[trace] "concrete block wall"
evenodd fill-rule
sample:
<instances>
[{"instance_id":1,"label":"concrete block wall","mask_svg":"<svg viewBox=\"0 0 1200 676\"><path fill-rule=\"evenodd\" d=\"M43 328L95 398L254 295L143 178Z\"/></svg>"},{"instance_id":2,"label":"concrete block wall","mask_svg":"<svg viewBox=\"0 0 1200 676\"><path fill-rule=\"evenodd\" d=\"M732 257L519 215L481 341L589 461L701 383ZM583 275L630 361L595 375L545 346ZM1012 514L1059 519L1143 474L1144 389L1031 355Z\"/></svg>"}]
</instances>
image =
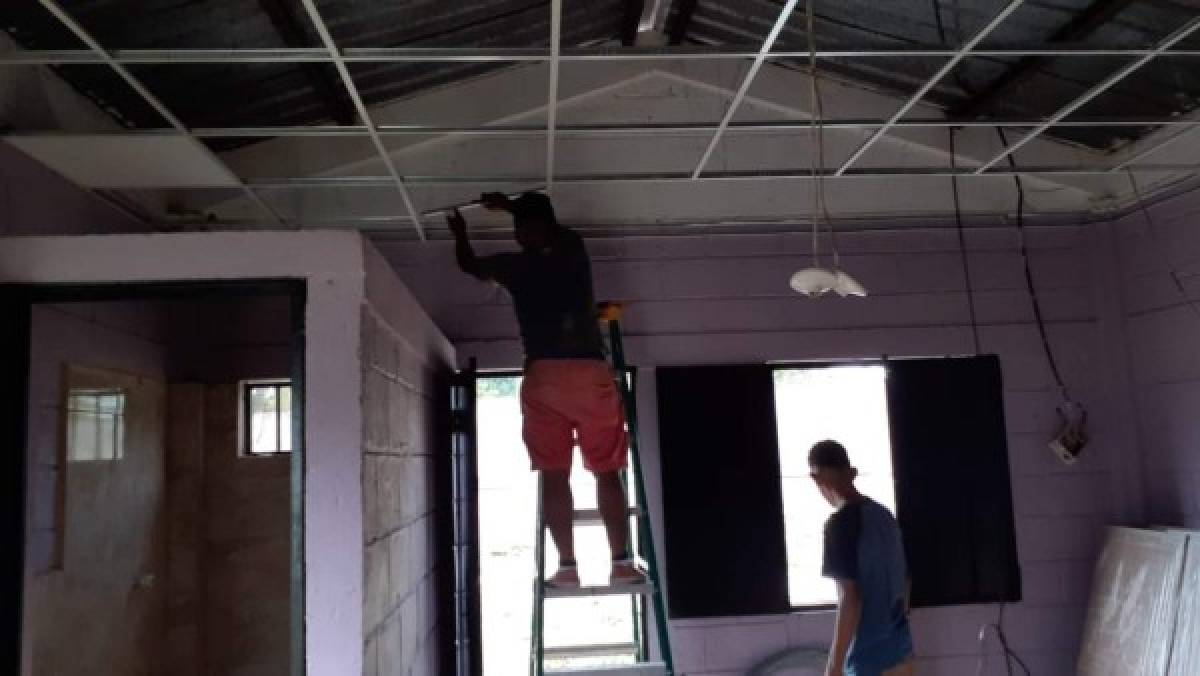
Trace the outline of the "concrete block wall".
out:
<instances>
[{"instance_id":1,"label":"concrete block wall","mask_svg":"<svg viewBox=\"0 0 1200 676\"><path fill-rule=\"evenodd\" d=\"M437 407L448 405L437 398L435 377L453 364L453 350L378 254L367 246L367 297L361 309L363 407L364 673L373 676L420 676L445 673L439 661L439 632L454 630L439 623L436 589L439 575L450 573L448 553L435 551L435 520L438 510L449 508L449 496L439 495L434 484L435 418Z\"/></svg>"},{"instance_id":2,"label":"concrete block wall","mask_svg":"<svg viewBox=\"0 0 1200 676\"><path fill-rule=\"evenodd\" d=\"M204 439L202 549L204 648L206 674L286 674L290 665L291 579L291 505L290 460L289 456L247 457L239 454L238 429L238 388L237 384L207 385L204 394Z\"/></svg>"},{"instance_id":3,"label":"concrete block wall","mask_svg":"<svg viewBox=\"0 0 1200 676\"><path fill-rule=\"evenodd\" d=\"M27 553L27 570L34 575L47 573L57 565L56 543L61 535L57 504L62 478L61 460L63 413L63 367L70 364L107 368L165 379L168 366L168 341L162 308L154 303L127 302L123 303L69 303L35 306L32 317L29 413L28 417L30 542Z\"/></svg>"},{"instance_id":4,"label":"concrete block wall","mask_svg":"<svg viewBox=\"0 0 1200 676\"><path fill-rule=\"evenodd\" d=\"M290 321L288 297L243 297L174 300L165 304L170 323L170 372L173 381L185 381L171 385L166 455L170 574L169 580L167 644L172 663L180 674L285 674L290 663L291 497L291 456L248 457L241 453L239 435L239 379L288 377L290 366Z\"/></svg>"},{"instance_id":5,"label":"concrete block wall","mask_svg":"<svg viewBox=\"0 0 1200 676\"><path fill-rule=\"evenodd\" d=\"M165 569L165 532L162 528L164 482L162 476L163 383L168 359L162 308L151 302L37 304L32 311L28 428L27 539L24 593L23 674L74 673L88 665L100 664L132 674L151 672L164 654L154 634L166 612ZM124 457L115 464L67 462L65 407L68 365L106 374L100 378L108 386L115 377L130 395ZM148 575L149 584L138 585L136 575ZM78 638L83 627L89 627L86 640ZM72 642L72 650L62 650L65 641ZM95 514L96 505L104 505L103 514Z\"/></svg>"},{"instance_id":6,"label":"concrete block wall","mask_svg":"<svg viewBox=\"0 0 1200 676\"><path fill-rule=\"evenodd\" d=\"M167 486L167 512L168 550L166 653L168 662L178 676L200 676L204 675L204 616L206 581L204 576L205 434L205 387L198 384L175 384L168 387L168 417L165 466Z\"/></svg>"},{"instance_id":7,"label":"concrete block wall","mask_svg":"<svg viewBox=\"0 0 1200 676\"><path fill-rule=\"evenodd\" d=\"M803 299L787 289L789 274L810 263L805 235L705 237L589 241L599 298L628 301L625 326L630 361L640 367L639 418L652 506L661 543L654 366L669 364L967 354L974 352L955 233L915 229L910 232L845 233L840 237L843 265L872 292L868 299ZM980 327L981 351L999 353L1003 364L1011 468L1025 600L1005 608L1005 624L1012 643L1036 674L1071 674L1079 641L1093 562L1105 524L1120 521L1136 495L1122 471L1130 453L1115 440L1127 438L1127 416L1120 415L1121 390L1105 368L1124 347L1103 339L1101 328L1114 312L1093 291L1101 245L1086 228L1041 228L1030 232L1031 261L1049 326L1050 340L1072 393L1092 409L1095 440L1078 466L1066 467L1053 458L1044 444L1056 431L1058 397L1035 326L1012 230L978 229L968 234L969 258ZM396 270L453 340L462 359L478 356L481 367L520 367L522 358L507 294L457 272L449 245L380 244ZM758 660L789 646L826 645L832 634L833 614L818 612L769 617L672 621L674 652L683 673L728 676L743 673ZM997 606L971 606L918 611L914 616L920 674L933 676L975 673L979 626L997 620ZM983 647L986 675L1006 673L993 640ZM505 247L487 243L478 248L489 252Z\"/></svg>"},{"instance_id":8,"label":"concrete block wall","mask_svg":"<svg viewBox=\"0 0 1200 676\"><path fill-rule=\"evenodd\" d=\"M1115 293L1125 317L1134 404L1139 430L1148 522L1200 528L1200 403L1200 231L1196 230L1200 213L1200 192L1194 191L1150 206L1149 217L1138 210L1115 223L1113 235L1119 264L1109 271L1115 280Z\"/></svg>"}]
</instances>

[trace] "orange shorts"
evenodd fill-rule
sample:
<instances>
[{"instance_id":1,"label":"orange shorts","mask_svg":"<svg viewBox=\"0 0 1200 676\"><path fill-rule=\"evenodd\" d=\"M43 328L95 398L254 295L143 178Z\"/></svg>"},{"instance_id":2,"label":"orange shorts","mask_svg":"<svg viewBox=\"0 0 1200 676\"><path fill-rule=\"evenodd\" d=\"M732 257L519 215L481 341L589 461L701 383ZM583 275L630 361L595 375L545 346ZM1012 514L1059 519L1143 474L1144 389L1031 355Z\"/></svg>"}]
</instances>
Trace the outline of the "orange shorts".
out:
<instances>
[{"instance_id":1,"label":"orange shorts","mask_svg":"<svg viewBox=\"0 0 1200 676\"><path fill-rule=\"evenodd\" d=\"M526 368L521 388L521 402L523 417L523 436L534 470L569 471L576 440L580 447L586 469L595 473L605 473L623 469L627 465L628 442L622 401L607 363L599 360L573 359L535 360Z\"/></svg>"}]
</instances>

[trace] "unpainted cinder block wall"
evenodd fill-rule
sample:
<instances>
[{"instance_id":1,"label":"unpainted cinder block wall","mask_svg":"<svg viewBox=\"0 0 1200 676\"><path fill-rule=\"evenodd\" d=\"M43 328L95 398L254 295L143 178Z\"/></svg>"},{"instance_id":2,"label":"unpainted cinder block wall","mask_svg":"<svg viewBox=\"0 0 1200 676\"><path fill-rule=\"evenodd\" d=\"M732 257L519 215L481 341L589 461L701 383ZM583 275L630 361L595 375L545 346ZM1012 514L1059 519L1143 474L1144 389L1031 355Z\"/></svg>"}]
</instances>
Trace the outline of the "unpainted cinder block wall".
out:
<instances>
[{"instance_id":1,"label":"unpainted cinder block wall","mask_svg":"<svg viewBox=\"0 0 1200 676\"><path fill-rule=\"evenodd\" d=\"M450 574L450 560L437 551L435 525L440 509L448 509L449 497L438 495L435 487L436 415L438 405L436 379L453 364L454 356L450 345L371 245L366 243L367 293L361 316L362 362L364 545L364 674L372 675L430 675L444 673L439 654L439 631L453 629L440 627L436 594L439 573Z\"/></svg>"}]
</instances>

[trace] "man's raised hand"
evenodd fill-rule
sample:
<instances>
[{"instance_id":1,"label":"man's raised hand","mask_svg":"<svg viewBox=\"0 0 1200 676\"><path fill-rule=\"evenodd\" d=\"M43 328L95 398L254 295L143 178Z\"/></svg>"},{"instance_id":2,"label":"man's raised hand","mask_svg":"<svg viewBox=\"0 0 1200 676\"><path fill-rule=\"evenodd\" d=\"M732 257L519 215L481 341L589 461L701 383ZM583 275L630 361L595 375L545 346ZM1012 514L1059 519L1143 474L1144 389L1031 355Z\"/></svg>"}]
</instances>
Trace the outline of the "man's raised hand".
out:
<instances>
[{"instance_id":1,"label":"man's raised hand","mask_svg":"<svg viewBox=\"0 0 1200 676\"><path fill-rule=\"evenodd\" d=\"M494 210L508 211L510 208L510 200L504 193L498 192L489 192L481 195L480 203L488 210Z\"/></svg>"},{"instance_id":2,"label":"man's raised hand","mask_svg":"<svg viewBox=\"0 0 1200 676\"><path fill-rule=\"evenodd\" d=\"M466 221L457 208L455 208L448 213L446 218L448 227L453 235L457 238L466 236L467 228Z\"/></svg>"}]
</instances>

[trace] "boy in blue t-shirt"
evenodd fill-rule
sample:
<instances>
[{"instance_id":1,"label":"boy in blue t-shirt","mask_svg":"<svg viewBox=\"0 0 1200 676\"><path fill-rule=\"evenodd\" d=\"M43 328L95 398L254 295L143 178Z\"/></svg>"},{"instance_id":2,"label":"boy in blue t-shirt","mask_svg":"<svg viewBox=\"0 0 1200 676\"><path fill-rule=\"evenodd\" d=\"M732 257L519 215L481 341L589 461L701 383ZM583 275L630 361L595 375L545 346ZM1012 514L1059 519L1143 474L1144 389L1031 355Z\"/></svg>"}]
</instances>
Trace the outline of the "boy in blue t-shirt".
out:
<instances>
[{"instance_id":1,"label":"boy in blue t-shirt","mask_svg":"<svg viewBox=\"0 0 1200 676\"><path fill-rule=\"evenodd\" d=\"M837 623L825 676L911 676L913 646L909 628L907 599L909 582L900 530L893 516L886 508L858 492L854 484L858 471L851 465L845 448L836 441L826 440L814 445L808 454L811 476L824 497L836 510L826 523L822 574L836 581L838 589Z\"/></svg>"}]
</instances>

